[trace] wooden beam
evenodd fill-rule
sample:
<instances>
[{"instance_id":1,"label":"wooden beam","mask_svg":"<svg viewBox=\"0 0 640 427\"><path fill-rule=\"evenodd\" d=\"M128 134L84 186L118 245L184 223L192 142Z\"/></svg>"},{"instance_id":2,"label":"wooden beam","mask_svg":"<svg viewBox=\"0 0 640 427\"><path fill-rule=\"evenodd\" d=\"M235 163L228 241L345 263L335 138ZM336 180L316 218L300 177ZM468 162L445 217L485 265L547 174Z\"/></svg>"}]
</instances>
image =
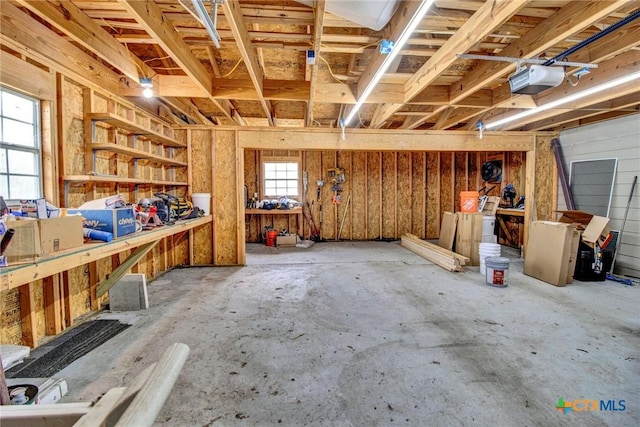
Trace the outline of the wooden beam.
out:
<instances>
[{"instance_id":1,"label":"wooden beam","mask_svg":"<svg viewBox=\"0 0 640 427\"><path fill-rule=\"evenodd\" d=\"M243 60L254 86L270 126L274 126L271 103L263 97L263 87L264 73L259 63L257 51L253 46L243 16L239 1L227 1L222 4L223 10L236 42L237 47Z\"/></svg>"},{"instance_id":2,"label":"wooden beam","mask_svg":"<svg viewBox=\"0 0 640 427\"><path fill-rule=\"evenodd\" d=\"M597 22L622 6L627 1L620 0L607 2L597 1L592 2L578 1L573 1L542 22L536 27L514 41L500 52L500 56L523 58L535 57L573 35ZM451 93L451 102L456 103L484 87L495 79L515 70L515 64L511 63L495 61L480 61L461 81L452 86ZM570 60L579 61L572 56Z\"/></svg>"},{"instance_id":3,"label":"wooden beam","mask_svg":"<svg viewBox=\"0 0 640 427\"><path fill-rule=\"evenodd\" d=\"M443 46L406 82L404 94L405 100L410 100L431 84L458 59L457 54L466 52L493 32L531 0L497 0L483 3L477 11L453 36L449 38ZM401 107L397 104L389 104L382 107L377 113L375 122L371 123L370 127L379 128L396 111Z\"/></svg>"},{"instance_id":4,"label":"wooden beam","mask_svg":"<svg viewBox=\"0 0 640 427\"><path fill-rule=\"evenodd\" d=\"M73 40L115 67L137 84L139 80L139 76L137 60L126 48L107 32L94 20L87 15L70 1L51 1L17 0L18 3L41 17L54 27L67 35Z\"/></svg>"},{"instance_id":5,"label":"wooden beam","mask_svg":"<svg viewBox=\"0 0 640 427\"><path fill-rule=\"evenodd\" d=\"M112 287L136 264L162 239L159 239L145 244L137 248L129 257L110 273L108 279L104 280L97 286L96 295L98 298L102 296Z\"/></svg>"},{"instance_id":6,"label":"wooden beam","mask_svg":"<svg viewBox=\"0 0 640 427\"><path fill-rule=\"evenodd\" d=\"M308 102L307 106L305 123L306 127L312 126L313 120L313 110L315 99L316 86L318 82L319 64L319 56L323 31L325 8L326 4L325 0L318 0L315 5L314 12L314 27L313 48L316 59L316 63L312 66L310 82L310 88Z\"/></svg>"},{"instance_id":7,"label":"wooden beam","mask_svg":"<svg viewBox=\"0 0 640 427\"><path fill-rule=\"evenodd\" d=\"M56 335L64 329L63 319L62 298L62 293L61 284L58 275L52 275L43 280L45 323L45 333L48 335Z\"/></svg>"},{"instance_id":8,"label":"wooden beam","mask_svg":"<svg viewBox=\"0 0 640 427\"><path fill-rule=\"evenodd\" d=\"M295 150L303 147L310 150L355 150L378 151L402 151L406 150L427 151L528 151L533 149L533 133L507 132L485 132L482 140L478 139L476 132L442 131L412 131L394 130L393 138L389 138L389 132L367 129L355 129L347 131L346 141L341 140L341 129L321 129L311 128L299 129L237 128L238 142L242 148L266 149L278 148Z\"/></svg>"},{"instance_id":9,"label":"wooden beam","mask_svg":"<svg viewBox=\"0 0 640 427\"><path fill-rule=\"evenodd\" d=\"M22 341L24 345L34 348L38 346L38 340L36 328L36 312L37 308L35 302L34 294L36 282L32 281L19 287L20 305L22 332Z\"/></svg>"},{"instance_id":10,"label":"wooden beam","mask_svg":"<svg viewBox=\"0 0 640 427\"><path fill-rule=\"evenodd\" d=\"M55 88L55 78L54 73L46 71L32 64L2 50L0 50L0 81L5 85L34 96L40 99L55 100L56 95Z\"/></svg>"},{"instance_id":11,"label":"wooden beam","mask_svg":"<svg viewBox=\"0 0 640 427\"><path fill-rule=\"evenodd\" d=\"M231 108L229 102L220 102L212 97L211 77L198 59L194 56L189 47L180 37L173 26L163 15L162 11L156 3L151 1L125 0L119 0L120 4L131 14L156 41L164 50L202 90L210 96L210 100L227 118L231 119Z\"/></svg>"},{"instance_id":12,"label":"wooden beam","mask_svg":"<svg viewBox=\"0 0 640 427\"><path fill-rule=\"evenodd\" d=\"M3 1L2 8L0 30L2 43L19 52L59 71L76 81L94 88L98 88L116 93L120 90L122 84L119 76L97 59L93 58L77 47L62 38L58 34L44 26L9 2Z\"/></svg>"}]
</instances>

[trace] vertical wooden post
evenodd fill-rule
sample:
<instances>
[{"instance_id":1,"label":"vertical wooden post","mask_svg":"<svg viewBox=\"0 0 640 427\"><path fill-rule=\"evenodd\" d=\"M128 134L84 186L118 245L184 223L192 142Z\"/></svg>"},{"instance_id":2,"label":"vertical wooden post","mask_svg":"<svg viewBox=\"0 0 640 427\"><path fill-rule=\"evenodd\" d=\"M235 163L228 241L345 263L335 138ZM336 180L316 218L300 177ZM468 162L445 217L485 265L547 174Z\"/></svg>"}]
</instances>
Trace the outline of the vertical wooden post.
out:
<instances>
[{"instance_id":1,"label":"vertical wooden post","mask_svg":"<svg viewBox=\"0 0 640 427\"><path fill-rule=\"evenodd\" d=\"M55 335L59 333L64 329L61 308L61 292L59 276L58 275L54 275L45 278L43 281L44 293L45 330L46 335Z\"/></svg>"},{"instance_id":2,"label":"vertical wooden post","mask_svg":"<svg viewBox=\"0 0 640 427\"><path fill-rule=\"evenodd\" d=\"M384 171L383 164L383 152L378 152L379 164L379 181L378 185L379 185L378 193L379 207L379 239L383 239L384 234L383 225L383 175Z\"/></svg>"},{"instance_id":3,"label":"vertical wooden post","mask_svg":"<svg viewBox=\"0 0 640 427\"><path fill-rule=\"evenodd\" d=\"M394 156L394 214L393 218L394 224L394 234L393 232L394 239L398 239L398 153L399 152L395 151Z\"/></svg>"},{"instance_id":4,"label":"vertical wooden post","mask_svg":"<svg viewBox=\"0 0 640 427\"><path fill-rule=\"evenodd\" d=\"M244 198L244 149L240 147L238 140L238 132L234 131L234 142L236 162L236 184L238 196L236 202L236 231L237 235L236 256L236 263L239 265L246 265L246 234L244 209L245 211ZM296 233L300 232L300 222L298 218L296 218ZM289 225L289 230L291 229Z\"/></svg>"},{"instance_id":5,"label":"vertical wooden post","mask_svg":"<svg viewBox=\"0 0 640 427\"><path fill-rule=\"evenodd\" d=\"M33 292L34 281L19 287L20 304L22 331L22 338L23 344L33 348L37 346L38 339L36 333L35 313L36 309Z\"/></svg>"},{"instance_id":6,"label":"vertical wooden post","mask_svg":"<svg viewBox=\"0 0 640 427\"><path fill-rule=\"evenodd\" d=\"M70 282L69 271L67 270L62 273L63 284L62 285L62 294L64 304L65 318L65 324L68 328L73 325L74 316L72 302L72 297L70 293Z\"/></svg>"},{"instance_id":7,"label":"vertical wooden post","mask_svg":"<svg viewBox=\"0 0 640 427\"><path fill-rule=\"evenodd\" d=\"M427 225L427 213L428 187L429 183L427 180L428 175L427 166L427 159L428 153L423 151L423 170L424 176L423 174L424 187L423 194L421 218L423 223L424 236L425 240L428 236Z\"/></svg>"},{"instance_id":8,"label":"vertical wooden post","mask_svg":"<svg viewBox=\"0 0 640 427\"><path fill-rule=\"evenodd\" d=\"M89 279L90 301L90 308L92 311L96 311L99 309L98 298L96 292L99 280L97 269L97 262L93 261L88 264Z\"/></svg>"},{"instance_id":9,"label":"vertical wooden post","mask_svg":"<svg viewBox=\"0 0 640 427\"><path fill-rule=\"evenodd\" d=\"M525 205L524 218L523 253L526 257L526 249L529 236L529 228L533 215L532 211L535 207L534 201L535 177L535 159L536 153L534 147L534 150L526 152L525 169Z\"/></svg>"}]
</instances>

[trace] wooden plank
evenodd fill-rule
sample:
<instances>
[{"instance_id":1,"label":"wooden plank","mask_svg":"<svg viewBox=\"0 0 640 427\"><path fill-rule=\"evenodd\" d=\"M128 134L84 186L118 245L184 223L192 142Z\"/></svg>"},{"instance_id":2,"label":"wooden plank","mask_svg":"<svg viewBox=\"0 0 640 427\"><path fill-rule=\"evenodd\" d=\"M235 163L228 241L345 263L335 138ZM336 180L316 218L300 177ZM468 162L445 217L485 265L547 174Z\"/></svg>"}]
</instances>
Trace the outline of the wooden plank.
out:
<instances>
[{"instance_id":1,"label":"wooden plank","mask_svg":"<svg viewBox=\"0 0 640 427\"><path fill-rule=\"evenodd\" d=\"M461 265L469 264L470 258L467 257L441 247L440 246L424 240L415 235L407 233L405 237L414 241L420 244L430 244L429 248L433 251L443 254L447 256L452 256L458 259Z\"/></svg>"},{"instance_id":2,"label":"wooden plank","mask_svg":"<svg viewBox=\"0 0 640 427\"><path fill-rule=\"evenodd\" d=\"M410 100L431 84L458 59L457 54L468 51L498 28L519 10L531 0L510 0L512 1L484 2L459 30L446 41L443 46L434 53L420 69L415 72L405 84L405 99ZM369 127L378 128L396 111L400 108L402 104L387 104Z\"/></svg>"},{"instance_id":3,"label":"wooden plank","mask_svg":"<svg viewBox=\"0 0 640 427\"><path fill-rule=\"evenodd\" d=\"M477 132L457 131L436 131L394 130L394 138L389 138L388 131L369 129L349 129L346 142L342 141L340 129L309 128L301 129L290 128L286 129L274 128L237 128L238 140L241 148L268 149L278 148L296 150L302 147L308 150L346 150L387 151L426 151L431 152L454 151L476 151L480 152L493 151L528 151L534 148L534 133L512 132L495 132L485 133L482 140L477 139Z\"/></svg>"},{"instance_id":4,"label":"wooden plank","mask_svg":"<svg viewBox=\"0 0 640 427\"><path fill-rule=\"evenodd\" d=\"M429 261L442 267L449 271L462 271L462 267L456 257L452 256L448 257L439 252L435 252L430 248L434 246L426 241L424 245L407 238L406 236L402 236L401 241L401 245Z\"/></svg>"},{"instance_id":5,"label":"wooden plank","mask_svg":"<svg viewBox=\"0 0 640 427\"><path fill-rule=\"evenodd\" d=\"M442 223L440 231L440 236L437 245L448 250L453 250L453 245L455 241L456 233L456 228L458 216L456 214L449 212L444 212L443 217Z\"/></svg>"},{"instance_id":6,"label":"wooden plank","mask_svg":"<svg viewBox=\"0 0 640 427\"><path fill-rule=\"evenodd\" d=\"M160 237L159 239L145 244L139 247L119 266L109 275L109 278L101 282L98 286L96 292L97 297L101 297L103 295L112 287L131 269L133 265L137 264L139 260L147 254L160 240Z\"/></svg>"},{"instance_id":7,"label":"wooden plank","mask_svg":"<svg viewBox=\"0 0 640 427\"><path fill-rule=\"evenodd\" d=\"M161 143L167 146L181 148L185 148L186 144L176 140L172 136L168 136L156 130L141 125L136 122L112 112L96 112L92 109L85 114L86 119L108 123L114 126L128 131L134 134L148 137L153 140ZM164 126L169 126L165 122Z\"/></svg>"},{"instance_id":8,"label":"wooden plank","mask_svg":"<svg viewBox=\"0 0 640 427\"><path fill-rule=\"evenodd\" d=\"M34 291L35 283L31 282L19 287L20 305L20 309L22 321L22 341L24 345L34 348L38 346L38 339L36 329L36 310L37 310L34 297Z\"/></svg>"},{"instance_id":9,"label":"wooden plank","mask_svg":"<svg viewBox=\"0 0 640 427\"><path fill-rule=\"evenodd\" d=\"M229 26L235 40L236 46L240 53L258 95L259 101L263 108L266 117L270 126L274 126L274 122L272 114L272 107L270 102L264 98L263 91L263 87L264 73L260 65L257 52L251 41L239 2L230 2L222 2L222 7Z\"/></svg>"},{"instance_id":10,"label":"wooden plank","mask_svg":"<svg viewBox=\"0 0 640 427\"><path fill-rule=\"evenodd\" d=\"M0 81L5 85L30 94L40 99L49 100L55 100L56 96L55 85L55 77L52 72L48 72L32 64L4 51L0 51L0 63L3 65L0 68Z\"/></svg>"},{"instance_id":11,"label":"wooden plank","mask_svg":"<svg viewBox=\"0 0 640 427\"><path fill-rule=\"evenodd\" d=\"M182 162L166 157L154 154L149 152L128 147L123 145L110 143L93 143L88 146L94 151L99 150L103 150L123 154L135 159L144 159L163 164L185 167L188 166L187 162Z\"/></svg>"},{"instance_id":12,"label":"wooden plank","mask_svg":"<svg viewBox=\"0 0 640 427\"><path fill-rule=\"evenodd\" d=\"M51 1L45 2L37 0L18 0L18 3L41 17L52 26L69 36L74 41L95 54L118 69L135 83L139 81L138 67L143 65L136 62L137 58L133 57L128 49L107 32L103 28L99 23L88 16L70 1Z\"/></svg>"},{"instance_id":13,"label":"wooden plank","mask_svg":"<svg viewBox=\"0 0 640 427\"><path fill-rule=\"evenodd\" d=\"M50 404L3 406L1 417L2 427L21 427L25 426L34 427L71 426L84 415L89 412L92 402L75 402L71 403L62 403Z\"/></svg>"},{"instance_id":14,"label":"wooden plank","mask_svg":"<svg viewBox=\"0 0 640 427\"><path fill-rule=\"evenodd\" d=\"M310 80L309 96L307 105L305 127L311 127L313 123L313 110L316 92L316 87L318 83L318 78L320 63L320 61L318 57L320 53L321 41L323 30L323 26L325 14L325 8L326 4L325 0L319 0L315 3L314 18L314 32L312 50L313 48L316 58L316 63L312 66Z\"/></svg>"},{"instance_id":15,"label":"wooden plank","mask_svg":"<svg viewBox=\"0 0 640 427\"><path fill-rule=\"evenodd\" d=\"M56 274L48 277L43 280L44 294L45 327L45 335L55 335L59 333L64 329L62 304L62 293L59 278Z\"/></svg>"}]
</instances>

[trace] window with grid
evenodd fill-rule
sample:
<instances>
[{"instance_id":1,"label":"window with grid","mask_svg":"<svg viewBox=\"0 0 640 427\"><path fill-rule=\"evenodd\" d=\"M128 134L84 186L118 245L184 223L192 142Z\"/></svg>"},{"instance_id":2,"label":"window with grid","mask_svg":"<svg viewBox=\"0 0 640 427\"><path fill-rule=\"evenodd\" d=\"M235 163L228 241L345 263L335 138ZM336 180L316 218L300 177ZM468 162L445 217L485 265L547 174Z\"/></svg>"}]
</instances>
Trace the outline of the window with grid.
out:
<instances>
[{"instance_id":1,"label":"window with grid","mask_svg":"<svg viewBox=\"0 0 640 427\"><path fill-rule=\"evenodd\" d=\"M41 169L41 154L39 113L40 105L38 100L0 86L0 195L9 200L42 198Z\"/></svg>"},{"instance_id":2,"label":"window with grid","mask_svg":"<svg viewBox=\"0 0 640 427\"><path fill-rule=\"evenodd\" d=\"M263 162L264 178L264 189L266 198L277 198L281 197L296 198L299 194L299 167L298 162Z\"/></svg>"}]
</instances>

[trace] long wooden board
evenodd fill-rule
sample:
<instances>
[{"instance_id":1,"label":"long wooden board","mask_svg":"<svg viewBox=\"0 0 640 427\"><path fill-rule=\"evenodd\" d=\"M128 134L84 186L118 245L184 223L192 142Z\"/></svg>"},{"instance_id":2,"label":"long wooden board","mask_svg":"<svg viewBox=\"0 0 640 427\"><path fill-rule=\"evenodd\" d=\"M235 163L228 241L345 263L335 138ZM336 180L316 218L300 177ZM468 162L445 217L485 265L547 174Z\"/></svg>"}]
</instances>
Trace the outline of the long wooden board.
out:
<instances>
[{"instance_id":1,"label":"long wooden board","mask_svg":"<svg viewBox=\"0 0 640 427\"><path fill-rule=\"evenodd\" d=\"M418 239L414 235L404 234L401 239L401 245L407 249L449 271L461 271L463 270L460 259L452 253L434 244Z\"/></svg>"},{"instance_id":2,"label":"long wooden board","mask_svg":"<svg viewBox=\"0 0 640 427\"><path fill-rule=\"evenodd\" d=\"M453 250L453 245L455 241L457 220L458 216L451 212L444 212L443 218L441 226L439 239L437 245L450 251Z\"/></svg>"}]
</instances>

